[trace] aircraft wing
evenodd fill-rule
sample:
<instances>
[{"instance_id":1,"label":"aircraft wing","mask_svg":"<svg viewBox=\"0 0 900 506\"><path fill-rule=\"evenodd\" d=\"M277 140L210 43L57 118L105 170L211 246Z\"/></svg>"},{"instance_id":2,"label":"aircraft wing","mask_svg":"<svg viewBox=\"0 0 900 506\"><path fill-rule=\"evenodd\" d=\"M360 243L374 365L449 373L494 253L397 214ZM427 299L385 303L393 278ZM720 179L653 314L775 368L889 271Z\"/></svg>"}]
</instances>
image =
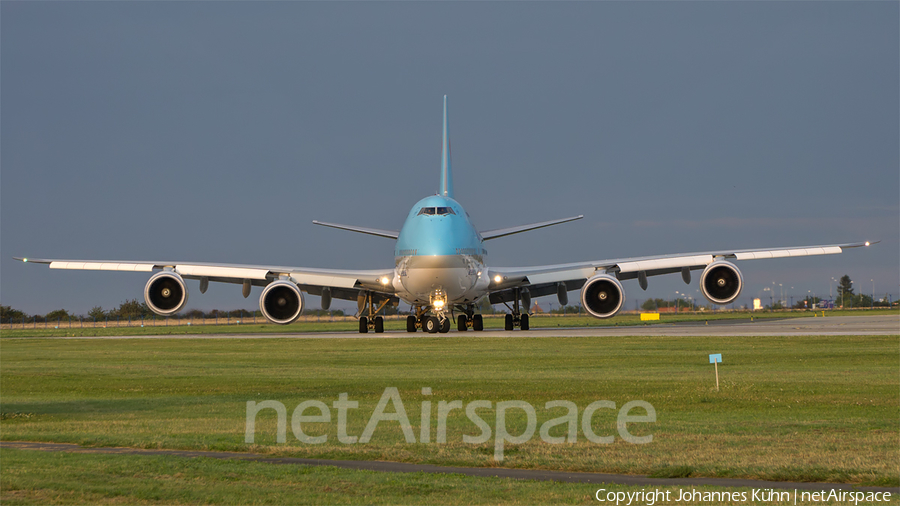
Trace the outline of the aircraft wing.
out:
<instances>
[{"instance_id":1,"label":"aircraft wing","mask_svg":"<svg viewBox=\"0 0 900 506\"><path fill-rule=\"evenodd\" d=\"M351 231L388 238L395 239L399 238L399 231L379 229L332 223L313 220L313 224L339 229Z\"/></svg>"},{"instance_id":2,"label":"aircraft wing","mask_svg":"<svg viewBox=\"0 0 900 506\"><path fill-rule=\"evenodd\" d=\"M576 216L525 225L507 228L484 231L480 232L480 234L485 241L497 238L546 227L558 224L566 223L572 221L582 219L584 215L580 215Z\"/></svg>"},{"instance_id":3,"label":"aircraft wing","mask_svg":"<svg viewBox=\"0 0 900 506\"><path fill-rule=\"evenodd\" d=\"M610 274L621 280L638 278L640 273L650 276L681 272L686 280L690 279L689 271L702 269L717 260L725 261L822 255L842 253L844 249L870 246L870 242L764 249L730 250L627 258L531 267L507 268L490 268L492 303L507 302L512 300L514 288L527 287L532 297L555 294L560 283L564 283L567 290L580 289L586 280L597 274Z\"/></svg>"},{"instance_id":4,"label":"aircraft wing","mask_svg":"<svg viewBox=\"0 0 900 506\"><path fill-rule=\"evenodd\" d=\"M332 297L349 300L356 300L360 290L366 290L389 294L394 292L391 282L393 275L393 269L376 270L342 270L233 264L170 262L142 262L16 258L24 262L46 264L52 269L117 271L136 272L150 272L157 270L169 269L187 279L201 280L205 278L209 281L264 286L285 275L299 285L301 289L315 295L321 295L323 288L331 288Z\"/></svg>"}]
</instances>

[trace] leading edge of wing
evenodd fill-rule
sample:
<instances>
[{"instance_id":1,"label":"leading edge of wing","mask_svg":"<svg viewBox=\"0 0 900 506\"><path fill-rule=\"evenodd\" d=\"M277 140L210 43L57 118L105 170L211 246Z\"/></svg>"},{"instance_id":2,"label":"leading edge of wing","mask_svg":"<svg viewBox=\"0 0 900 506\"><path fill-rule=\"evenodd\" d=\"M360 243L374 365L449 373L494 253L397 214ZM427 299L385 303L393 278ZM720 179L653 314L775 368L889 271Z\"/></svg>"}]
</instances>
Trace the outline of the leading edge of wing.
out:
<instances>
[{"instance_id":1,"label":"leading edge of wing","mask_svg":"<svg viewBox=\"0 0 900 506\"><path fill-rule=\"evenodd\" d=\"M498 275L511 280L516 279L532 284L590 278L598 271L613 273L626 273L643 271L649 276L671 272L671 270L686 267L703 267L717 260L742 260L823 255L840 253L845 249L863 247L875 244L879 241L782 248L726 250L680 254L658 255L529 267L497 268L490 268L491 277Z\"/></svg>"},{"instance_id":2,"label":"leading edge of wing","mask_svg":"<svg viewBox=\"0 0 900 506\"><path fill-rule=\"evenodd\" d=\"M50 269L115 271L134 272L150 272L154 270L170 269L188 279L213 278L217 281L231 279L239 282L243 280L253 280L268 281L284 276L290 277L296 284L345 288L364 288L385 292L394 292L390 281L393 275L393 269L375 270L344 270L234 264L191 262L164 262L48 259L39 259L14 257L14 259L29 263L49 264Z\"/></svg>"},{"instance_id":3,"label":"leading edge of wing","mask_svg":"<svg viewBox=\"0 0 900 506\"><path fill-rule=\"evenodd\" d=\"M344 230L362 233L382 237L396 239L400 236L398 231L371 228L347 225L338 224L313 220L312 223L318 225Z\"/></svg>"},{"instance_id":4,"label":"leading edge of wing","mask_svg":"<svg viewBox=\"0 0 900 506\"><path fill-rule=\"evenodd\" d=\"M568 222L578 220L583 218L583 214L577 216L571 217L524 225L520 226L491 230L480 232L480 234L484 240L488 240L528 231Z\"/></svg>"}]
</instances>

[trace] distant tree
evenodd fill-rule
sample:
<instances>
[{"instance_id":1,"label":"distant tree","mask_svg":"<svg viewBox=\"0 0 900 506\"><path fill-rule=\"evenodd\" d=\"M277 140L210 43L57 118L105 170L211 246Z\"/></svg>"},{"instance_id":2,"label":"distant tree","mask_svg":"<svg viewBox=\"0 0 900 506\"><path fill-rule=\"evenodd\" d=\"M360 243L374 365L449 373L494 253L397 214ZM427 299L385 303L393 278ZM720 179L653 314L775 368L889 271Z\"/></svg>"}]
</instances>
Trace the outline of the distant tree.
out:
<instances>
[{"instance_id":1,"label":"distant tree","mask_svg":"<svg viewBox=\"0 0 900 506\"><path fill-rule=\"evenodd\" d=\"M837 287L837 295L836 299L842 299L844 303L848 303L848 298L851 302L854 295L854 290L852 287L852 281L850 277L846 274L842 276Z\"/></svg>"},{"instance_id":2,"label":"distant tree","mask_svg":"<svg viewBox=\"0 0 900 506\"><path fill-rule=\"evenodd\" d=\"M106 313L101 306L94 306L88 313L89 317L96 321L102 320L106 317Z\"/></svg>"},{"instance_id":3,"label":"distant tree","mask_svg":"<svg viewBox=\"0 0 900 506\"><path fill-rule=\"evenodd\" d=\"M641 305L642 309L649 311L657 310L661 308L678 307L688 307L691 305L690 301L679 299L667 300L659 298L649 299Z\"/></svg>"},{"instance_id":4,"label":"distant tree","mask_svg":"<svg viewBox=\"0 0 900 506\"><path fill-rule=\"evenodd\" d=\"M872 296L865 294L858 294L854 300L854 307L860 307L864 308L873 306Z\"/></svg>"},{"instance_id":5,"label":"distant tree","mask_svg":"<svg viewBox=\"0 0 900 506\"><path fill-rule=\"evenodd\" d=\"M644 302L641 306L643 310L650 311L654 311L661 307L666 307L667 302L659 298L654 299L649 299Z\"/></svg>"},{"instance_id":6,"label":"distant tree","mask_svg":"<svg viewBox=\"0 0 900 506\"><path fill-rule=\"evenodd\" d=\"M25 313L19 310L11 308L11 306L0 306L0 320L8 322L11 319L16 320L20 320L25 317L26 317Z\"/></svg>"},{"instance_id":7,"label":"distant tree","mask_svg":"<svg viewBox=\"0 0 900 506\"><path fill-rule=\"evenodd\" d=\"M121 319L139 319L143 316L145 317L151 314L149 307L144 303L133 299L124 301L117 309L109 311L108 315L111 319L117 317Z\"/></svg>"},{"instance_id":8,"label":"distant tree","mask_svg":"<svg viewBox=\"0 0 900 506\"><path fill-rule=\"evenodd\" d=\"M45 316L46 320L50 321L57 320L67 320L70 316L67 310L63 309L59 309L50 312Z\"/></svg>"},{"instance_id":9,"label":"distant tree","mask_svg":"<svg viewBox=\"0 0 900 506\"><path fill-rule=\"evenodd\" d=\"M205 315L203 311L199 309L191 309L191 310L185 313L184 315L186 318L203 319Z\"/></svg>"},{"instance_id":10,"label":"distant tree","mask_svg":"<svg viewBox=\"0 0 900 506\"><path fill-rule=\"evenodd\" d=\"M560 308L551 309L551 314L578 314L579 310L578 306L568 305Z\"/></svg>"}]
</instances>

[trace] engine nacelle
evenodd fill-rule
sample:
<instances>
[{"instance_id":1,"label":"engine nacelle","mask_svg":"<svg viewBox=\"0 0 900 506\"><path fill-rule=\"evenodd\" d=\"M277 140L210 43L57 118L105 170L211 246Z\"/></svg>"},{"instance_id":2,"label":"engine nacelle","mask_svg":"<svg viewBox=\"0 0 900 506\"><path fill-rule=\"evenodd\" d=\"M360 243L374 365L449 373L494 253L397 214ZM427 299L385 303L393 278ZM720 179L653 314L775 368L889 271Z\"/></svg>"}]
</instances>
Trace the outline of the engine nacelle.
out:
<instances>
[{"instance_id":1,"label":"engine nacelle","mask_svg":"<svg viewBox=\"0 0 900 506\"><path fill-rule=\"evenodd\" d=\"M288 324L293 322L301 315L304 305L304 301L303 296L297 285L289 281L283 280L278 280L271 283L265 287L260 297L260 310L267 319L276 324Z\"/></svg>"},{"instance_id":2,"label":"engine nacelle","mask_svg":"<svg viewBox=\"0 0 900 506\"><path fill-rule=\"evenodd\" d=\"M152 276L148 281L145 287L144 294L144 298L147 305L154 313L163 316L169 316L176 313L182 309L187 302L188 292L183 279L179 274L169 271L163 271Z\"/></svg>"},{"instance_id":3,"label":"engine nacelle","mask_svg":"<svg viewBox=\"0 0 900 506\"><path fill-rule=\"evenodd\" d=\"M716 261L707 266L704 270L700 278L700 290L707 299L714 304L723 305L733 302L739 295L742 289L742 276L738 268L734 265L725 261Z\"/></svg>"},{"instance_id":4,"label":"engine nacelle","mask_svg":"<svg viewBox=\"0 0 900 506\"><path fill-rule=\"evenodd\" d=\"M598 318L608 318L613 316L620 310L624 303L625 299L624 289L619 281L614 277L607 275L596 275L588 280L582 288L582 304L591 315Z\"/></svg>"}]
</instances>

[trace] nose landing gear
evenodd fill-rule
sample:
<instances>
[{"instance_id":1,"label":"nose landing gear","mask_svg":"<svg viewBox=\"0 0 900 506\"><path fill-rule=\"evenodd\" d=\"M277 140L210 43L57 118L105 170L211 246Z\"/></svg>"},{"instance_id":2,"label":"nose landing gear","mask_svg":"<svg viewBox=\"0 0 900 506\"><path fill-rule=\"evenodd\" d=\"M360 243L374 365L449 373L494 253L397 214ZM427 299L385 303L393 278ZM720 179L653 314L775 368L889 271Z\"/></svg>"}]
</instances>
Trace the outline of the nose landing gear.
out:
<instances>
[{"instance_id":1,"label":"nose landing gear","mask_svg":"<svg viewBox=\"0 0 900 506\"><path fill-rule=\"evenodd\" d=\"M448 333L451 327L449 318L445 317L441 319L437 316L427 316L424 321L423 329L429 333Z\"/></svg>"},{"instance_id":2,"label":"nose landing gear","mask_svg":"<svg viewBox=\"0 0 900 506\"><path fill-rule=\"evenodd\" d=\"M448 333L452 325L452 315L445 311L434 311L435 314L428 314L434 310L430 306L416 305L414 307L415 315L409 315L407 318L406 332L415 332L419 329L429 333ZM483 322L481 314L474 314L474 307L470 305L463 308L459 306L456 308L464 312L457 319L457 328L459 332L464 332L471 328L476 331L483 331Z\"/></svg>"}]
</instances>

